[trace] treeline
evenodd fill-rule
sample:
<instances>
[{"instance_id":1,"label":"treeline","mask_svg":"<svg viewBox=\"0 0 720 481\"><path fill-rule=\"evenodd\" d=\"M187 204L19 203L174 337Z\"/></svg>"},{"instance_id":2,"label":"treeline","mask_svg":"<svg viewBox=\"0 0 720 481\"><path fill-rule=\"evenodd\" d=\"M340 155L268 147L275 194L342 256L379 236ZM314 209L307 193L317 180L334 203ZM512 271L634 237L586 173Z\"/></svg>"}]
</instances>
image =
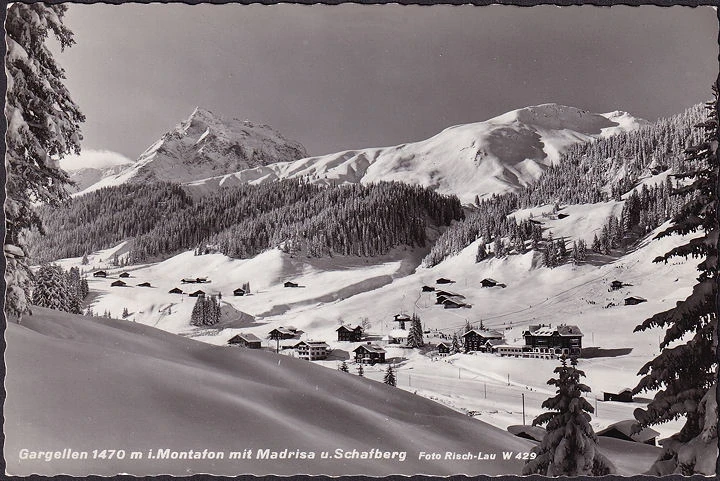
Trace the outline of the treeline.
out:
<instances>
[{"instance_id":1,"label":"treeline","mask_svg":"<svg viewBox=\"0 0 720 481\"><path fill-rule=\"evenodd\" d=\"M224 254L233 257L251 257L273 246L282 246L286 252L314 257L341 255L374 256L387 253L391 248L402 245L423 247L426 243L426 229L429 223L440 226L448 225L454 220L462 219L464 214L459 200L453 196L444 196L426 188L394 182L390 183L383 182L365 186L356 184L330 188L321 188L314 196L244 220L211 237L208 243Z\"/></svg>"},{"instance_id":2,"label":"treeline","mask_svg":"<svg viewBox=\"0 0 720 481\"><path fill-rule=\"evenodd\" d=\"M517 195L511 194L495 195L483 200L467 214L464 220L453 224L442 233L429 253L423 260L424 265L433 266L450 256L458 253L478 238L484 239L481 245L482 252L478 252L478 261L486 257L484 244L496 242L495 253L504 252L507 248L500 238L505 237L510 239L511 247L524 252L525 241L532 241L534 247L542 237L542 228L528 218L518 222L515 218L507 216L517 210Z\"/></svg>"},{"instance_id":3,"label":"treeline","mask_svg":"<svg viewBox=\"0 0 720 481\"><path fill-rule=\"evenodd\" d=\"M81 304L89 292L88 284L86 278L81 278L79 269L73 266L69 271L65 271L61 266L54 264L46 264L41 266L35 275L32 298L32 305L78 314L82 313Z\"/></svg>"},{"instance_id":4,"label":"treeline","mask_svg":"<svg viewBox=\"0 0 720 481\"><path fill-rule=\"evenodd\" d=\"M179 186L167 183L137 184L105 188L72 200L62 208L42 210L43 222L46 226L46 235L32 234L33 260L37 262L80 256L131 239L129 261L136 262L160 259L184 250L208 246L231 257L244 258L254 256L269 248L279 246L289 252L315 257L338 255L377 256L398 245L425 246L428 224L444 226L465 216L457 197L441 195L427 188L394 182L369 185L325 186L312 184L305 180L283 180L260 185L242 185L222 189L195 202Z\"/></svg>"},{"instance_id":5,"label":"treeline","mask_svg":"<svg viewBox=\"0 0 720 481\"><path fill-rule=\"evenodd\" d=\"M640 176L646 172L651 164L659 170L671 169L675 172L684 172L683 152L687 144L697 144L699 133L692 127L702 121L704 113L702 105L696 105L677 115L656 122L632 132L628 132L595 141L572 145L562 156L559 163L546 169L537 182L527 186L518 193L518 208L524 208L552 203L571 204L596 203L619 197L636 185Z\"/></svg>"},{"instance_id":6,"label":"treeline","mask_svg":"<svg viewBox=\"0 0 720 481\"><path fill-rule=\"evenodd\" d=\"M151 184L124 184L119 186L103 188L83 196L70 199L63 207L52 207L44 206L38 209L45 235L37 231L30 233L28 242L33 263L42 263L69 257L79 257L97 250L110 247L124 240L150 231L170 212L179 211L191 206L192 201L180 186L169 183L153 183Z\"/></svg>"},{"instance_id":7,"label":"treeline","mask_svg":"<svg viewBox=\"0 0 720 481\"><path fill-rule=\"evenodd\" d=\"M523 240L532 239L532 249L538 248L538 233L531 230L541 231L540 227L516 222L506 216L517 209L546 205L597 203L617 199L636 185L639 177L650 169L651 164L659 170L671 169L675 172L682 172L684 168L682 161L685 145L699 142L697 130L692 127L704 119L702 105L697 105L678 115L663 119L635 131L572 146L561 157L559 163L546 169L536 182L525 187L518 192L499 195L477 202L477 207L463 221L455 223L443 233L423 262L425 266L433 266L450 256L458 253L478 238L489 244L503 237L509 238L511 246L522 249ZM667 182L659 187L643 187L637 195L644 196L641 209L633 208L633 226L643 226L637 233L649 231L673 217L672 205L677 206L681 200L667 200L671 185ZM506 251L505 243L500 241L501 250Z\"/></svg>"}]
</instances>

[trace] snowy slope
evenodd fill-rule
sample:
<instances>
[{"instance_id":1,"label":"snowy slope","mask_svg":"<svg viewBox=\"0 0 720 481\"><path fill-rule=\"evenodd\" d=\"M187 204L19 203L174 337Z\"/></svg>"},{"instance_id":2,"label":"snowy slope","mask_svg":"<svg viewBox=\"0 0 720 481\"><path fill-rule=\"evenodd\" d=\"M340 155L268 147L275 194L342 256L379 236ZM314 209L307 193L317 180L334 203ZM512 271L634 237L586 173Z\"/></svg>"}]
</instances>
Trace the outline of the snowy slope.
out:
<instances>
[{"instance_id":1,"label":"snowy slope","mask_svg":"<svg viewBox=\"0 0 720 481\"><path fill-rule=\"evenodd\" d=\"M63 474L82 476L90 474L179 475L208 472L218 475L257 474L389 475L394 474L495 474L520 473L521 460L471 461L419 460L419 452L528 452L531 443L418 396L372 381L267 352L210 346L138 324L115 320L96 320L39 308L20 325L7 326L5 428L4 454L8 475ZM265 460L256 458L257 449L321 452L376 450L406 452L406 459ZM51 460L21 460L20 449L57 452L66 448L90 453L94 450L124 450L124 459ZM146 453L160 449L224 451L225 460L149 460ZM228 459L229 452L251 449L254 459ZM130 459L131 451L139 451L143 459Z\"/></svg>"},{"instance_id":2,"label":"snowy slope","mask_svg":"<svg viewBox=\"0 0 720 481\"><path fill-rule=\"evenodd\" d=\"M296 142L288 140L269 126L236 119L225 119L207 110L196 108L187 120L182 122L172 130L166 133L140 156L136 162L121 172L101 180L80 193L85 193L103 187L117 185L127 182L166 181L181 183L279 162L294 161L307 155L303 146Z\"/></svg>"},{"instance_id":3,"label":"snowy slope","mask_svg":"<svg viewBox=\"0 0 720 481\"><path fill-rule=\"evenodd\" d=\"M260 166L235 173L189 182L189 187L201 192L213 191L219 186L241 183L257 183L286 178L307 178L317 182L364 183L383 181L398 181L432 187L441 193L458 195L463 202L472 202L475 196L514 190L538 178L545 167L558 160L562 152L570 145L635 129L647 122L620 111L603 114L597 114L557 104L544 104L512 111L487 121L451 127L424 141L383 148L375 148L347 151L290 162Z\"/></svg>"},{"instance_id":4,"label":"snowy slope","mask_svg":"<svg viewBox=\"0 0 720 481\"><path fill-rule=\"evenodd\" d=\"M109 280L89 278L94 312L109 310L115 317L127 306L132 320L222 346L238 332L254 332L269 350L276 346L265 339L272 328L292 324L303 332L302 338L326 340L334 350L326 365L334 370L340 360L351 358L355 343L337 343L335 330L340 322L357 324L368 319L370 340L378 340L394 328L393 315L402 312L419 314L426 329L448 334L462 328L467 321L503 331L508 342L522 342L521 333L530 323L577 324L585 334L583 344L593 356L581 361L581 367L586 370L593 397L637 384L637 370L657 352L660 331L633 333L633 328L649 315L669 308L689 294L695 275L695 262L679 260L666 264L651 263L656 256L685 241L677 236L653 241L651 235L634 250L619 259L594 254L581 266L564 265L554 269L540 267L539 254L517 255L475 263L476 243L432 268L419 267L424 251L398 249L381 258L336 257L327 259L292 258L278 250L270 250L252 259L234 260L219 254L195 256L189 251L160 263L126 268L131 274L129 285L150 281L154 288L110 288L110 284L123 269L111 268ZM555 361L502 359L492 355L461 356L442 362L404 348L388 346L388 357L399 365L399 387L437 399L455 409L479 411L482 419L502 428L520 423L520 393L525 393L529 417L538 414L541 402L549 393L545 383L551 376ZM610 214L619 215L623 202L612 202L562 207L569 218L542 217L552 206L529 209L512 214L521 219L531 214L558 238L564 237L569 244L580 237L589 242ZM194 299L167 293L175 285L188 292L200 287L210 293L223 293L223 324L211 329L196 329L188 324ZM443 309L435 305L433 293L420 293L421 285L432 285L439 276L456 280L449 289L465 296L472 309ZM643 403L600 403L593 425L598 430L617 420L632 419L632 411ZM90 266L107 267L113 248L90 256ZM202 285L180 285L180 278L207 275L212 282ZM478 282L487 276L507 284L507 288L482 288ZM253 295L233 298L232 290L249 281ZM646 297L648 302L635 306L622 306L624 298L631 295ZM617 278L630 285L618 291L608 292L609 283ZM380 380L383 368L367 369L367 377ZM676 431L671 424L657 428L666 436ZM80 258L63 260L64 268L79 264ZM282 287L287 279L303 286L295 289ZM495 394L485 401L483 397L486 388ZM429 342L439 342L432 332ZM511 374L511 385L507 387L507 374ZM122 253L125 245L114 248Z\"/></svg>"}]
</instances>

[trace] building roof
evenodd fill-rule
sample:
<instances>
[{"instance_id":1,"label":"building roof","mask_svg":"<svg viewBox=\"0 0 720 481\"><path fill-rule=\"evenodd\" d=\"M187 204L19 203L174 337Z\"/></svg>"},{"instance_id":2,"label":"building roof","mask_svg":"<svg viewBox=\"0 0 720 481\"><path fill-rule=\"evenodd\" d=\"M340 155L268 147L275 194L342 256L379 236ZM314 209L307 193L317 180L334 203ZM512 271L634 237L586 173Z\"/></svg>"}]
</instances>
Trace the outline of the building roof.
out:
<instances>
[{"instance_id":1,"label":"building roof","mask_svg":"<svg viewBox=\"0 0 720 481\"><path fill-rule=\"evenodd\" d=\"M489 344L494 347L494 346L498 346L503 344L504 343L504 339L488 339L485 344Z\"/></svg>"},{"instance_id":2,"label":"building roof","mask_svg":"<svg viewBox=\"0 0 720 481\"><path fill-rule=\"evenodd\" d=\"M467 304L463 303L461 299L455 297L449 298L445 297L441 304L454 304L459 306L463 306Z\"/></svg>"},{"instance_id":3,"label":"building roof","mask_svg":"<svg viewBox=\"0 0 720 481\"><path fill-rule=\"evenodd\" d=\"M445 346L449 348L452 347L452 342L450 341L442 341L437 344L438 348L441 345Z\"/></svg>"},{"instance_id":4,"label":"building roof","mask_svg":"<svg viewBox=\"0 0 720 481\"><path fill-rule=\"evenodd\" d=\"M282 334L294 335L296 334L295 331L291 330L287 328L281 327L277 327L279 328L275 328L269 332L271 333L276 331Z\"/></svg>"},{"instance_id":5,"label":"building roof","mask_svg":"<svg viewBox=\"0 0 720 481\"><path fill-rule=\"evenodd\" d=\"M486 278L481 281L482 282L488 282L496 284L499 282L491 278Z\"/></svg>"},{"instance_id":6,"label":"building roof","mask_svg":"<svg viewBox=\"0 0 720 481\"><path fill-rule=\"evenodd\" d=\"M344 324L342 325L335 330L338 331L342 329L352 332L359 329L362 330L362 327L358 325L355 326L347 325Z\"/></svg>"},{"instance_id":7,"label":"building roof","mask_svg":"<svg viewBox=\"0 0 720 481\"><path fill-rule=\"evenodd\" d=\"M232 337L230 340L237 338L243 339L244 340L248 342L261 342L261 339L259 338L255 335L251 333L241 333Z\"/></svg>"},{"instance_id":8,"label":"building roof","mask_svg":"<svg viewBox=\"0 0 720 481\"><path fill-rule=\"evenodd\" d=\"M437 297L442 297L440 296L449 297L453 297L461 299L465 298L466 297L462 295L451 291L443 290L436 290L435 292Z\"/></svg>"},{"instance_id":9,"label":"building roof","mask_svg":"<svg viewBox=\"0 0 720 481\"><path fill-rule=\"evenodd\" d=\"M657 437L660 433L648 427L644 428L637 433L633 433L633 426L637 424L637 421L633 420L624 420L612 424L600 431L596 433L599 436L607 435L609 432L614 430L619 432L631 439L637 442L643 443Z\"/></svg>"},{"instance_id":10,"label":"building roof","mask_svg":"<svg viewBox=\"0 0 720 481\"><path fill-rule=\"evenodd\" d=\"M326 342L322 341L304 340L303 340L299 342L293 347L297 347L303 344L308 346L309 347L322 347L329 348L329 346Z\"/></svg>"},{"instance_id":11,"label":"building roof","mask_svg":"<svg viewBox=\"0 0 720 481\"><path fill-rule=\"evenodd\" d=\"M639 301L645 302L648 300L639 296L631 296L627 298L624 300L628 300L633 299Z\"/></svg>"},{"instance_id":12,"label":"building roof","mask_svg":"<svg viewBox=\"0 0 720 481\"><path fill-rule=\"evenodd\" d=\"M492 330L478 329L472 329L461 336L464 337L471 333L474 333L485 338L503 338L503 335L497 331Z\"/></svg>"},{"instance_id":13,"label":"building roof","mask_svg":"<svg viewBox=\"0 0 720 481\"><path fill-rule=\"evenodd\" d=\"M581 331L576 325L561 325L555 328L547 326L531 326L523 333L528 334L535 336L551 336L557 334L561 336L583 336Z\"/></svg>"},{"instance_id":14,"label":"building roof","mask_svg":"<svg viewBox=\"0 0 720 481\"><path fill-rule=\"evenodd\" d=\"M124 286L128 285L123 281L121 280L117 280L113 282L112 281L111 286Z\"/></svg>"},{"instance_id":15,"label":"building roof","mask_svg":"<svg viewBox=\"0 0 720 481\"><path fill-rule=\"evenodd\" d=\"M241 287L234 289L233 293L234 292L240 291L245 292L245 291L246 290Z\"/></svg>"},{"instance_id":16,"label":"building roof","mask_svg":"<svg viewBox=\"0 0 720 481\"><path fill-rule=\"evenodd\" d=\"M507 431L516 436L528 437L536 441L541 442L547 432L546 429L540 426L524 425L511 425L507 427ZM523 434L526 436L521 436Z\"/></svg>"},{"instance_id":17,"label":"building roof","mask_svg":"<svg viewBox=\"0 0 720 481\"><path fill-rule=\"evenodd\" d=\"M360 350L365 350L369 352L381 353L385 353L386 351L381 347L375 344L363 344L354 349L354 353Z\"/></svg>"}]
</instances>

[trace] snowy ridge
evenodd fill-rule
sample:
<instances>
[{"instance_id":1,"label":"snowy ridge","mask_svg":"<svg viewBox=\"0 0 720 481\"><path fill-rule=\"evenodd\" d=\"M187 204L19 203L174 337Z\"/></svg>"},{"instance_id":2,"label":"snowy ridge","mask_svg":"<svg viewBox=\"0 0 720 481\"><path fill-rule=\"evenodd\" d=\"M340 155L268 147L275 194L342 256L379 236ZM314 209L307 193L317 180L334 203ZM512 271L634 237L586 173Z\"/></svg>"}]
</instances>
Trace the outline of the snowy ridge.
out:
<instances>
[{"instance_id":1,"label":"snowy ridge","mask_svg":"<svg viewBox=\"0 0 720 481\"><path fill-rule=\"evenodd\" d=\"M181 183L279 162L293 161L307 155L303 146L296 142L286 139L269 126L236 119L225 119L207 110L196 108L187 120L183 121L172 130L166 133L140 156L137 161L120 172L102 179L79 193L83 194L104 187L119 185L126 182L167 181Z\"/></svg>"},{"instance_id":2,"label":"snowy ridge","mask_svg":"<svg viewBox=\"0 0 720 481\"><path fill-rule=\"evenodd\" d=\"M229 174L188 182L187 186L200 192L214 191L217 187L243 183L258 183L288 178L304 178L323 183L369 183L381 181L398 181L432 187L441 193L458 195L463 202L472 202L475 196L515 190L538 178L545 167L559 160L561 154L570 145L637 129L648 122L619 111L603 114L596 114L572 107L549 103L515 110L486 121L451 127L426 140L390 147L355 150L256 167Z\"/></svg>"}]
</instances>

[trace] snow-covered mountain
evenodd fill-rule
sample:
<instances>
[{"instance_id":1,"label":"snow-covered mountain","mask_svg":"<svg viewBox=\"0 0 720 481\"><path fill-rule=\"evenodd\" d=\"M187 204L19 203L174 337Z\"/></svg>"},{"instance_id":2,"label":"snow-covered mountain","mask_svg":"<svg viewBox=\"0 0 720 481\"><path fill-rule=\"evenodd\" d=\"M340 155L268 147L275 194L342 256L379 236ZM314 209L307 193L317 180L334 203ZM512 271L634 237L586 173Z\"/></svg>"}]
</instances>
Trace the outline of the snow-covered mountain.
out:
<instances>
[{"instance_id":1,"label":"snow-covered mountain","mask_svg":"<svg viewBox=\"0 0 720 481\"><path fill-rule=\"evenodd\" d=\"M196 108L190 117L165 134L142 154L137 161L120 172L102 179L82 192L85 193L103 187L117 185L127 182L166 181L182 183L280 162L289 162L305 157L307 153L301 144L287 139L269 126L236 119L226 119L201 108Z\"/></svg>"},{"instance_id":2,"label":"snow-covered mountain","mask_svg":"<svg viewBox=\"0 0 720 481\"><path fill-rule=\"evenodd\" d=\"M231 174L219 176L188 183L190 187L200 191L212 191L221 186L243 183L257 183L287 178L307 178L315 182L364 183L383 181L398 181L432 187L441 193L456 194L465 202L471 202L475 196L514 190L538 178L545 167L559 160L561 153L570 145L637 129L648 122L621 111L598 114L571 107L550 103L515 110L483 122L453 126L426 140L390 147L353 150L288 162L259 166Z\"/></svg>"},{"instance_id":3,"label":"snow-covered mountain","mask_svg":"<svg viewBox=\"0 0 720 481\"><path fill-rule=\"evenodd\" d=\"M60 160L60 166L69 176L75 184L68 189L72 192L78 192L83 190L107 177L113 176L118 174L134 162L123 155L116 152L105 150L84 149L79 155L69 155Z\"/></svg>"}]
</instances>

